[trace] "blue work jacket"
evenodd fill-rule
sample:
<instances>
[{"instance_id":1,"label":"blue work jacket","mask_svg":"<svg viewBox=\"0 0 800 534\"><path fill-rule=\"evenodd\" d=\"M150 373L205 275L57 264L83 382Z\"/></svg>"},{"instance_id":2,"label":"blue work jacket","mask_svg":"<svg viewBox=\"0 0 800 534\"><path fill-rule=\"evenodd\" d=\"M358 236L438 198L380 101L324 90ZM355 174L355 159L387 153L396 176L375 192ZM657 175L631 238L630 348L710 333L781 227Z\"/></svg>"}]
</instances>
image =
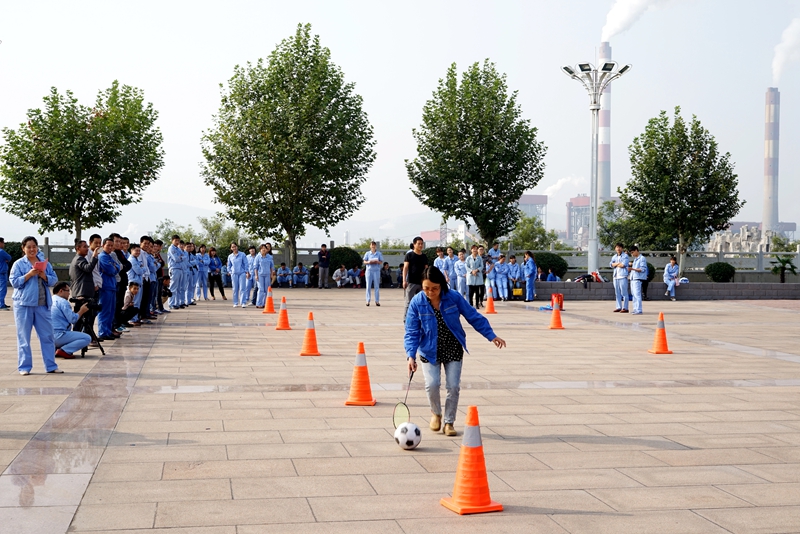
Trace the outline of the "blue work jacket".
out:
<instances>
[{"instance_id":1,"label":"blue work jacket","mask_svg":"<svg viewBox=\"0 0 800 534\"><path fill-rule=\"evenodd\" d=\"M514 264L508 263L507 268L508 272L507 273L508 278L515 280L520 279L520 273L521 273L519 264L515 263Z\"/></svg>"},{"instance_id":2,"label":"blue work jacket","mask_svg":"<svg viewBox=\"0 0 800 534\"><path fill-rule=\"evenodd\" d=\"M238 251L236 255L232 254L228 255L227 265L229 275L237 275L249 273L247 255L240 251Z\"/></svg>"},{"instance_id":3,"label":"blue work jacket","mask_svg":"<svg viewBox=\"0 0 800 534\"><path fill-rule=\"evenodd\" d=\"M114 257L103 250L98 257L98 268L100 271L102 278L102 290L116 290L117 284L116 278L119 273L121 267Z\"/></svg>"},{"instance_id":4,"label":"blue work jacket","mask_svg":"<svg viewBox=\"0 0 800 534\"><path fill-rule=\"evenodd\" d=\"M16 306L38 306L39 294L39 282L45 283L39 276L29 278L26 282L25 275L34 267L24 255L23 257L14 262L9 277L14 291L12 299ZM48 261L45 272L47 279L45 294L46 294L46 304L49 308L53 302L49 288L56 284L58 280L51 264Z\"/></svg>"},{"instance_id":5,"label":"blue work jacket","mask_svg":"<svg viewBox=\"0 0 800 534\"><path fill-rule=\"evenodd\" d=\"M524 269L524 274L526 278L532 278L536 276L537 272L537 267L533 258L529 258L529 259L525 261L523 269Z\"/></svg>"},{"instance_id":6,"label":"blue work jacket","mask_svg":"<svg viewBox=\"0 0 800 534\"><path fill-rule=\"evenodd\" d=\"M221 259L217 256L211 257L209 256L210 261L209 264L209 272L212 274L221 274L222 264Z\"/></svg>"},{"instance_id":7,"label":"blue work jacket","mask_svg":"<svg viewBox=\"0 0 800 534\"><path fill-rule=\"evenodd\" d=\"M168 269L177 269L181 270L183 266L185 259L182 252L179 247L174 245L170 245L168 249L167 256Z\"/></svg>"},{"instance_id":8,"label":"blue work jacket","mask_svg":"<svg viewBox=\"0 0 800 534\"><path fill-rule=\"evenodd\" d=\"M268 254L263 255L263 256L259 253L256 257L254 264L258 276L270 277L272 273L275 269L274 263L272 255Z\"/></svg>"},{"instance_id":9,"label":"blue work jacket","mask_svg":"<svg viewBox=\"0 0 800 534\"><path fill-rule=\"evenodd\" d=\"M51 315L54 334L59 334L71 330L71 325L77 322L80 316L76 313L75 313L67 300L55 294L53 298L51 310Z\"/></svg>"},{"instance_id":10,"label":"blue work jacket","mask_svg":"<svg viewBox=\"0 0 800 534\"><path fill-rule=\"evenodd\" d=\"M196 256L200 274L207 274L209 270L210 261L210 257L207 253L203 254L199 253Z\"/></svg>"},{"instance_id":11,"label":"blue work jacket","mask_svg":"<svg viewBox=\"0 0 800 534\"><path fill-rule=\"evenodd\" d=\"M4 274L8 272L9 268L8 262L10 262L12 258L4 249L0 249L0 274Z\"/></svg>"},{"instance_id":12,"label":"blue work jacket","mask_svg":"<svg viewBox=\"0 0 800 534\"><path fill-rule=\"evenodd\" d=\"M438 323L432 306L427 296L423 293L418 293L410 302L406 318L404 344L405 350L408 357L415 358L418 353L425 357L431 364L436 364L437 360L438 334ZM476 311L457 291L448 291L441 296L440 309L444 322L467 353L466 336L460 320L461 315L472 325L474 329L491 342L497 337L493 331L487 319Z\"/></svg>"}]
</instances>

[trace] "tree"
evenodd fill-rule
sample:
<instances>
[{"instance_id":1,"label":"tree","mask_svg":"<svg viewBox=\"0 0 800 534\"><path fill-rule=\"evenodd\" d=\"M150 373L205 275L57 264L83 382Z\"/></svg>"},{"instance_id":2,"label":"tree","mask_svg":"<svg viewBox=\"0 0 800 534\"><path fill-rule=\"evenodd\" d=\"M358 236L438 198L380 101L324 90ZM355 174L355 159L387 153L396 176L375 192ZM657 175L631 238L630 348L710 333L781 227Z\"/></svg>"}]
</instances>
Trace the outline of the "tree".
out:
<instances>
[{"instance_id":1,"label":"tree","mask_svg":"<svg viewBox=\"0 0 800 534\"><path fill-rule=\"evenodd\" d=\"M672 126L665 111L649 121L643 134L635 138L629 148L632 177L620 194L624 209L647 227L678 238L681 270L684 265L685 254L690 244L696 241L706 241L714 232L726 229L744 204L739 198L737 176L734 172L729 153L720 154L716 140L694 115L688 126L681 116L680 108L676 106Z\"/></svg>"},{"instance_id":2,"label":"tree","mask_svg":"<svg viewBox=\"0 0 800 534\"><path fill-rule=\"evenodd\" d=\"M455 218L469 225L473 220L484 241L490 243L513 229L519 218L518 201L525 190L532 189L543 176L546 147L536 139L537 129L530 126L530 121L522 118L516 90L509 95L505 76L498 73L494 64L486 60L482 67L476 63L469 67L458 84L456 64L452 64L430 100L424 105L421 128L413 130L418 156L412 161L406 160L407 173L415 189L414 194L424 205L442 214L443 220Z\"/></svg>"},{"instance_id":3,"label":"tree","mask_svg":"<svg viewBox=\"0 0 800 534\"><path fill-rule=\"evenodd\" d=\"M667 234L663 232L661 227L654 227L646 225L638 218L630 215L620 203L613 201L604 201L601 206L598 215L598 237L601 245L612 250L616 243L620 242L627 246L635 244L642 250L674 251L678 242L677 238L672 234Z\"/></svg>"},{"instance_id":4,"label":"tree","mask_svg":"<svg viewBox=\"0 0 800 534\"><path fill-rule=\"evenodd\" d=\"M776 256L774 261L769 262L773 265L771 272L780 276L780 283L785 283L785 278L787 270L796 276L797 272L796 267L793 262L793 257L789 256Z\"/></svg>"},{"instance_id":5,"label":"tree","mask_svg":"<svg viewBox=\"0 0 800 534\"><path fill-rule=\"evenodd\" d=\"M27 112L27 121L16 130L4 128L5 143L0 149L0 194L5 200L3 207L15 216L39 226L42 233L58 230L72 230L80 240L83 228L96 227L113 222L121 215L120 207L141 201L141 192L157 178L163 162L162 134L155 125L158 114L150 103L145 103L142 90L114 82L110 88L98 93L94 107L81 106L70 90L61 95L55 87L44 99L44 109L32 109Z\"/></svg>"},{"instance_id":6,"label":"tree","mask_svg":"<svg viewBox=\"0 0 800 534\"><path fill-rule=\"evenodd\" d=\"M514 250L548 250L552 243L557 250L566 249L566 247L558 241L558 233L553 230L547 231L539 218L534 216L528 216L522 215L519 220L516 227L510 235L509 241L511 246Z\"/></svg>"},{"instance_id":7,"label":"tree","mask_svg":"<svg viewBox=\"0 0 800 534\"><path fill-rule=\"evenodd\" d=\"M296 263L296 240L305 234L306 224L328 231L330 227L347 218L365 201L360 189L375 158L373 130L362 107L362 98L354 92L354 84L345 82L343 71L331 61L330 50L321 46L318 36L311 36L311 25L299 25L295 35L282 41L270 55L266 63L260 58L255 65L237 66L226 87L222 85L222 101L212 129L203 134L204 180L215 192L217 202L225 206L227 217L254 235L288 240L292 265Z\"/></svg>"},{"instance_id":8,"label":"tree","mask_svg":"<svg viewBox=\"0 0 800 534\"><path fill-rule=\"evenodd\" d=\"M160 239L168 247L171 242L172 235L179 235L181 239L187 242L194 242L201 236L191 225L185 226L179 225L170 219L163 219L156 227L154 231L150 232L151 236L155 239Z\"/></svg>"}]
</instances>

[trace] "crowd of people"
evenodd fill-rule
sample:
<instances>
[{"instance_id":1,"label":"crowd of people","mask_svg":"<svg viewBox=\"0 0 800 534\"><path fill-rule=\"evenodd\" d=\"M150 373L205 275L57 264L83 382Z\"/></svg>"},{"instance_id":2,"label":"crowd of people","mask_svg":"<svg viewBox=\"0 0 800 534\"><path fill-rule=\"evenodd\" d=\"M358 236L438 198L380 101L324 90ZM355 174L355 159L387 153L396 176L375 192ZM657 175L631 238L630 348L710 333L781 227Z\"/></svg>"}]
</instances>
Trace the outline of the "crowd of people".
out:
<instances>
[{"instance_id":1,"label":"crowd of people","mask_svg":"<svg viewBox=\"0 0 800 534\"><path fill-rule=\"evenodd\" d=\"M649 268L647 261L636 245L629 246L626 252L623 243L615 243L615 253L609 264L613 271L613 281L615 292L616 307L613 313L630 313L638 315L643 313L643 300L649 300L647 295ZM675 290L682 280L679 276L680 270L675 256L671 256L669 262L664 269L663 280L667 287L665 295L673 301L677 300ZM633 312L629 308L629 302L632 302Z\"/></svg>"}]
</instances>

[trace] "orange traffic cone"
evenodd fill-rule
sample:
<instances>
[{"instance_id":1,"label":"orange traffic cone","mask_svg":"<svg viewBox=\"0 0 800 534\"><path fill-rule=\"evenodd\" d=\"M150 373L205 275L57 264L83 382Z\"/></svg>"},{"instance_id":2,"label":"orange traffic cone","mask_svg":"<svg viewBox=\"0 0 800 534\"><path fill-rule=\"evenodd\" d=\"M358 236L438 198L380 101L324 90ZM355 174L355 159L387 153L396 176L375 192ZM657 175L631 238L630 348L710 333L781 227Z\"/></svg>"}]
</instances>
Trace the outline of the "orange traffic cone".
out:
<instances>
[{"instance_id":1,"label":"orange traffic cone","mask_svg":"<svg viewBox=\"0 0 800 534\"><path fill-rule=\"evenodd\" d=\"M275 330L291 330L289 323L288 317L288 313L286 307L286 298L282 297L281 303L277 325Z\"/></svg>"},{"instance_id":2,"label":"orange traffic cone","mask_svg":"<svg viewBox=\"0 0 800 534\"><path fill-rule=\"evenodd\" d=\"M266 303L262 314L272 314L276 313L274 308L273 297L271 287L270 285L268 288Z\"/></svg>"},{"instance_id":3,"label":"orange traffic cone","mask_svg":"<svg viewBox=\"0 0 800 534\"><path fill-rule=\"evenodd\" d=\"M365 351L363 342L359 342L357 355L353 372L349 396L345 404L352 406L373 406L377 403L372 395L370 382L366 359Z\"/></svg>"},{"instance_id":4,"label":"orange traffic cone","mask_svg":"<svg viewBox=\"0 0 800 534\"><path fill-rule=\"evenodd\" d=\"M495 310L494 304L494 300L492 294L492 288L488 286L488 297L485 312L483 313L488 314L494 314L498 313Z\"/></svg>"},{"instance_id":5,"label":"orange traffic cone","mask_svg":"<svg viewBox=\"0 0 800 534\"><path fill-rule=\"evenodd\" d=\"M552 329L564 329L561 319L561 313L559 303L555 301L551 317L551 322L549 328Z\"/></svg>"},{"instance_id":6,"label":"orange traffic cone","mask_svg":"<svg viewBox=\"0 0 800 534\"><path fill-rule=\"evenodd\" d=\"M300 356L319 356L321 355L318 349L313 316L313 312L309 312L308 317L308 323L300 354Z\"/></svg>"},{"instance_id":7,"label":"orange traffic cone","mask_svg":"<svg viewBox=\"0 0 800 534\"><path fill-rule=\"evenodd\" d=\"M477 410L477 406L469 406L465 426L454 487L451 498L442 498L440 503L447 508L461 515L498 511L502 511L504 506L491 500L486 469Z\"/></svg>"},{"instance_id":8,"label":"orange traffic cone","mask_svg":"<svg viewBox=\"0 0 800 534\"><path fill-rule=\"evenodd\" d=\"M664 317L663 312L660 312L657 324L657 328L655 334L653 348L647 351L650 353L655 354L671 354L673 353L668 347L665 328Z\"/></svg>"}]
</instances>

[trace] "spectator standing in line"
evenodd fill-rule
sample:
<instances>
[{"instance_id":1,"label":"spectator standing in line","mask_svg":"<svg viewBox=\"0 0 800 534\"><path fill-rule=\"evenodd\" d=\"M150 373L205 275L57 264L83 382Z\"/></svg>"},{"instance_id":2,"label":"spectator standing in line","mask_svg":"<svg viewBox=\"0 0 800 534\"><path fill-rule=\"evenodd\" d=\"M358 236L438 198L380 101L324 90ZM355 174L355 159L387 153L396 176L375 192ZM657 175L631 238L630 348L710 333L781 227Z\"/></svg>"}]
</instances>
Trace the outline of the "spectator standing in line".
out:
<instances>
[{"instance_id":1,"label":"spectator standing in line","mask_svg":"<svg viewBox=\"0 0 800 534\"><path fill-rule=\"evenodd\" d=\"M199 269L194 242L190 242L185 245L184 251L187 259L186 263L187 269L187 274L184 301L187 305L196 305L195 298L195 291Z\"/></svg>"},{"instance_id":2,"label":"spectator standing in line","mask_svg":"<svg viewBox=\"0 0 800 534\"><path fill-rule=\"evenodd\" d=\"M215 247L211 247L209 250L209 266L208 283L211 296L211 300L215 300L214 285L216 284L220 291L221 296L223 300L227 300L224 290L224 285L222 279L222 264L221 259L217 256L217 251Z\"/></svg>"},{"instance_id":3,"label":"spectator standing in line","mask_svg":"<svg viewBox=\"0 0 800 534\"><path fill-rule=\"evenodd\" d=\"M257 279L255 275L255 264L257 253L255 246L251 245L248 249L247 262L247 267L249 275L246 282L245 297L246 302L249 302L253 305L255 305L257 295L253 293L254 288L257 292Z\"/></svg>"},{"instance_id":4,"label":"spectator standing in line","mask_svg":"<svg viewBox=\"0 0 800 534\"><path fill-rule=\"evenodd\" d=\"M446 270L444 273L448 283L449 288L455 291L458 291L457 283L458 284L457 276L455 272L455 264L458 260L457 256L456 256L452 247L448 246L446 250L445 266Z\"/></svg>"},{"instance_id":5,"label":"spectator standing in line","mask_svg":"<svg viewBox=\"0 0 800 534\"><path fill-rule=\"evenodd\" d=\"M504 254L500 254L498 260L494 266L496 294L495 293L494 298L504 301L508 301L508 264L506 264L505 259L506 259Z\"/></svg>"},{"instance_id":6,"label":"spectator standing in line","mask_svg":"<svg viewBox=\"0 0 800 534\"><path fill-rule=\"evenodd\" d=\"M481 305L485 302L486 296L486 284L488 283L488 279L484 275L484 281L478 288ZM488 261L491 257L486 253L484 246L480 245L478 248L478 254L483 262L484 270L486 266Z\"/></svg>"},{"instance_id":7,"label":"spectator standing in line","mask_svg":"<svg viewBox=\"0 0 800 534\"><path fill-rule=\"evenodd\" d=\"M170 284L169 288L172 294L168 301L168 306L170 310L179 309L181 303L179 294L183 284L183 269L184 257L180 247L180 236L176 234L172 236L172 243L167 252L167 260L170 280Z\"/></svg>"},{"instance_id":8,"label":"spectator standing in line","mask_svg":"<svg viewBox=\"0 0 800 534\"><path fill-rule=\"evenodd\" d=\"M436 250L437 257L433 261L433 266L437 267L445 276L447 280L447 273L445 253L443 247L437 247Z\"/></svg>"},{"instance_id":9,"label":"spectator standing in line","mask_svg":"<svg viewBox=\"0 0 800 534\"><path fill-rule=\"evenodd\" d=\"M0 237L0 310L8 310L11 308L5 304L5 300L7 293L9 275L8 277L9 269L9 264L12 258L4 249L5 247L5 242L3 237Z\"/></svg>"},{"instance_id":10,"label":"spectator standing in line","mask_svg":"<svg viewBox=\"0 0 800 534\"><path fill-rule=\"evenodd\" d=\"M153 257L156 262L156 272L157 288L155 293L154 310L158 313L162 314L171 312L163 307L164 299L162 298L164 294L164 279L169 278L168 271L165 274L164 269L166 264L161 254L164 243L160 239L153 241ZM168 290L170 284L166 284Z\"/></svg>"},{"instance_id":11,"label":"spectator standing in line","mask_svg":"<svg viewBox=\"0 0 800 534\"><path fill-rule=\"evenodd\" d=\"M325 288L329 289L328 281L329 277L330 257L330 252L325 244L321 244L321 249L318 253L319 271L319 289Z\"/></svg>"},{"instance_id":12,"label":"spectator standing in line","mask_svg":"<svg viewBox=\"0 0 800 534\"><path fill-rule=\"evenodd\" d=\"M228 256L227 263L228 273L230 274L232 282L233 302L233 307L238 307L240 304L242 308L246 308L247 302L245 293L247 281L250 276L248 269L248 261L245 254L239 250L237 243L231 243L230 248L232 253Z\"/></svg>"},{"instance_id":13,"label":"spectator standing in line","mask_svg":"<svg viewBox=\"0 0 800 534\"><path fill-rule=\"evenodd\" d=\"M76 323L80 317L90 311L86 303L82 304L77 313L73 311L69 303L70 293L70 285L66 282L57 282L53 288L53 298L51 310L51 316L54 336L55 356L67 359L75 359L74 353L88 346L92 338L86 333L72 330L72 325ZM84 245L86 241L81 241Z\"/></svg>"},{"instance_id":14,"label":"spectator standing in line","mask_svg":"<svg viewBox=\"0 0 800 534\"><path fill-rule=\"evenodd\" d=\"M370 250L365 253L363 260L366 272L365 276L366 296L366 306L370 306L371 295L370 290L374 287L375 300L376 306L380 306L380 294L379 290L381 283L381 269L383 262L383 257L381 252L377 250L377 243L373 240L370 244Z\"/></svg>"},{"instance_id":15,"label":"spectator standing in line","mask_svg":"<svg viewBox=\"0 0 800 534\"><path fill-rule=\"evenodd\" d=\"M610 267L614 269L613 274L613 279L616 301L616 308L614 312L629 313L628 271L630 260L628 254L624 252L624 247L622 243L617 243L615 247L616 254L612 258L610 262Z\"/></svg>"},{"instance_id":16,"label":"spectator standing in line","mask_svg":"<svg viewBox=\"0 0 800 534\"><path fill-rule=\"evenodd\" d=\"M98 264L102 277L102 286L100 290L99 304L101 308L98 317L98 338L102 341L114 340L116 338L113 325L116 308L117 282L117 276L120 269L120 264L115 260L114 247L114 238L106 238L103 242L102 249L98 256Z\"/></svg>"},{"instance_id":17,"label":"spectator standing in line","mask_svg":"<svg viewBox=\"0 0 800 534\"><path fill-rule=\"evenodd\" d=\"M631 287L633 298L633 310L632 314L639 315L643 314L642 295L642 281L647 279L647 263L645 257L641 255L637 246L633 245L629 249L633 257L633 261L630 265L631 277Z\"/></svg>"},{"instance_id":18,"label":"spectator standing in line","mask_svg":"<svg viewBox=\"0 0 800 534\"><path fill-rule=\"evenodd\" d=\"M524 255L524 264L521 268L525 278L525 302L530 302L534 300L536 296L535 289L535 280L537 272L537 268L534 256L531 251L526 251Z\"/></svg>"},{"instance_id":19,"label":"spectator standing in line","mask_svg":"<svg viewBox=\"0 0 800 534\"><path fill-rule=\"evenodd\" d=\"M451 279L451 283L455 284L453 288L466 300L468 299L467 269L465 260L466 258L466 251L463 249L459 250L457 259L454 263L454 279Z\"/></svg>"},{"instance_id":20,"label":"spectator standing in line","mask_svg":"<svg viewBox=\"0 0 800 534\"><path fill-rule=\"evenodd\" d=\"M502 253L499 249L499 242L494 242L491 247L488 251L488 255L493 262L496 263Z\"/></svg>"},{"instance_id":21,"label":"spectator standing in line","mask_svg":"<svg viewBox=\"0 0 800 534\"><path fill-rule=\"evenodd\" d=\"M205 244L201 244L197 253L198 269L198 276L195 291L195 295L196 299L203 298L203 300L208 301L208 290L209 272L210 258Z\"/></svg>"},{"instance_id":22,"label":"spectator standing in line","mask_svg":"<svg viewBox=\"0 0 800 534\"><path fill-rule=\"evenodd\" d=\"M468 302L478 310L482 305L481 294L480 288L483 287L484 281L483 275L484 269L484 263L479 254L479 247L473 244L471 248L471 255L466 259L465 264L467 270L467 274L466 278L468 287Z\"/></svg>"},{"instance_id":23,"label":"spectator standing in line","mask_svg":"<svg viewBox=\"0 0 800 534\"><path fill-rule=\"evenodd\" d=\"M18 354L18 371L22 376L30 375L33 364L30 344L31 332L34 327L39 339L46 373L63 373L58 367L55 361L55 348L51 312L52 299L48 289L57 283L57 277L49 261L45 261L43 266L38 256L38 242L33 236L27 236L22 241L22 248L24 256L14 263L11 270L10 279L14 292L12 297L14 318L17 332Z\"/></svg>"},{"instance_id":24,"label":"spectator standing in line","mask_svg":"<svg viewBox=\"0 0 800 534\"><path fill-rule=\"evenodd\" d=\"M139 286L139 290L134 296L134 300L133 305L136 309L141 310L141 300L143 296L141 289L144 273L146 268L141 258L141 249L139 245L133 244L130 248L130 253L129 260L131 264L131 268L129 272L129 289L131 284L135 282ZM130 321L133 326L141 326L142 322L138 314L127 317L123 312L123 323ZM126 309L123 302L123 310Z\"/></svg>"},{"instance_id":25,"label":"spectator standing in line","mask_svg":"<svg viewBox=\"0 0 800 534\"><path fill-rule=\"evenodd\" d=\"M675 256L671 256L668 264L665 266L663 279L667 287L667 291L665 292L665 296L669 296L672 301L676 301L675 289L679 282L679 266Z\"/></svg>"},{"instance_id":26,"label":"spectator standing in line","mask_svg":"<svg viewBox=\"0 0 800 534\"><path fill-rule=\"evenodd\" d=\"M109 236L113 239L114 245L113 255L114 261L118 264L120 268L115 278L117 283L116 290L117 290L115 304L116 306L113 325L116 332L122 332L126 328L122 325L121 314L121 308L128 281L128 275L131 265L126 256L127 247L125 244L125 239L117 233L114 233Z\"/></svg>"},{"instance_id":27,"label":"spectator standing in line","mask_svg":"<svg viewBox=\"0 0 800 534\"><path fill-rule=\"evenodd\" d=\"M257 296L256 307L261 308L265 307L268 289L271 285L272 275L275 269L273 258L268 249L268 244L262 244L256 259L254 273L257 278L260 290Z\"/></svg>"},{"instance_id":28,"label":"spectator standing in line","mask_svg":"<svg viewBox=\"0 0 800 534\"><path fill-rule=\"evenodd\" d=\"M415 295L417 295L422 289L422 275L424 270L428 265L428 259L426 255L422 253L424 246L424 242L422 238L418 236L413 239L412 244L413 250L406 255L404 263L403 274L403 286L405 293L404 322L408 310L409 304Z\"/></svg>"},{"instance_id":29,"label":"spectator standing in line","mask_svg":"<svg viewBox=\"0 0 800 534\"><path fill-rule=\"evenodd\" d=\"M74 312L78 312L83 305L90 299L96 299L96 292L93 275L98 262L98 256L94 255L89 262L87 258L90 253L89 246L85 240L81 240L75 246L76 254L71 262L69 269L71 295L76 300ZM92 327L94 322L91 310L90 315L85 324L85 328L84 332Z\"/></svg>"}]
</instances>

